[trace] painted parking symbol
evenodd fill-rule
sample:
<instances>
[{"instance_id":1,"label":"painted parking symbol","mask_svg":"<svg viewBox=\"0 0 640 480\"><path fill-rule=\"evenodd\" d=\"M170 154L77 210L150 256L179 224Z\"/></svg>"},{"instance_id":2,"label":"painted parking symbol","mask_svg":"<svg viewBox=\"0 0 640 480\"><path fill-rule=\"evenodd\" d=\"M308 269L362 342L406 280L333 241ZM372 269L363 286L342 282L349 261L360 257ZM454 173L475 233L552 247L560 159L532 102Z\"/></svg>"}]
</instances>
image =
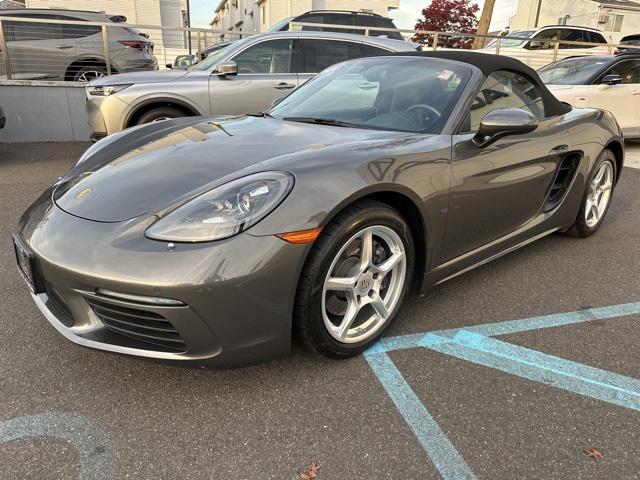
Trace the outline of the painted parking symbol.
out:
<instances>
[{"instance_id":1,"label":"painted parking symbol","mask_svg":"<svg viewBox=\"0 0 640 480\"><path fill-rule=\"evenodd\" d=\"M93 426L87 419L79 414L53 412L19 417L0 422L0 442L15 440L32 437L47 437L65 440L74 446L78 450L80 461L79 480L110 480L116 478L117 468L117 457L108 436L103 432Z\"/></svg>"},{"instance_id":2,"label":"painted parking symbol","mask_svg":"<svg viewBox=\"0 0 640 480\"><path fill-rule=\"evenodd\" d=\"M517 376L630 409L640 411L640 380L582 364L499 340L493 337L503 335L640 314L640 302L566 313L438 331L382 339L365 352L365 357L376 376L425 451L444 479L471 479L476 478L462 457L431 415L388 355L392 351L414 348L425 348Z\"/></svg>"}]
</instances>

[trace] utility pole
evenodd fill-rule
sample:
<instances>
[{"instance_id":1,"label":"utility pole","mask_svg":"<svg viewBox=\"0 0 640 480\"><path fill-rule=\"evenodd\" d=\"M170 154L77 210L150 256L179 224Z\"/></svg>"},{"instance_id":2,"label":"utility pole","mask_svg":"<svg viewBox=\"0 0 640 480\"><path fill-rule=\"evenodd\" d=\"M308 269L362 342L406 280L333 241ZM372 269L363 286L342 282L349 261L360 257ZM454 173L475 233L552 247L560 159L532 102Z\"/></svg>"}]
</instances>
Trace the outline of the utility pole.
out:
<instances>
[{"instance_id":1,"label":"utility pole","mask_svg":"<svg viewBox=\"0 0 640 480\"><path fill-rule=\"evenodd\" d=\"M538 27L540 16L541 12L542 0L537 0L537 9L536 14L535 23L534 27Z\"/></svg>"},{"instance_id":2,"label":"utility pole","mask_svg":"<svg viewBox=\"0 0 640 480\"><path fill-rule=\"evenodd\" d=\"M495 0L486 0L484 4L483 10L480 18L477 31L477 35L485 35L488 33L491 22L493 12L495 4ZM476 37L473 44L472 49L479 49L483 47L485 43L485 37Z\"/></svg>"},{"instance_id":3,"label":"utility pole","mask_svg":"<svg viewBox=\"0 0 640 480\"><path fill-rule=\"evenodd\" d=\"M187 31L188 43L188 47L189 55L193 54L192 53L192 48L191 29L190 31L191 26L190 5L190 0L186 0L186 11L187 23L187 27L189 30Z\"/></svg>"}]
</instances>

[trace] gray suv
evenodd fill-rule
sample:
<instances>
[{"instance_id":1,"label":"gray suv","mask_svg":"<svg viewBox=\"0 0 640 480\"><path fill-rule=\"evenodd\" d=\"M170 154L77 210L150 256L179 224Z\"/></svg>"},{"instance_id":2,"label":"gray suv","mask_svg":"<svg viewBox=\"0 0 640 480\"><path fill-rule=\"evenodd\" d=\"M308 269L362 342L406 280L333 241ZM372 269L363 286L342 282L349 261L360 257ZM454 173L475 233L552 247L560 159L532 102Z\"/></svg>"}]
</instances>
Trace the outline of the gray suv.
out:
<instances>
[{"instance_id":1,"label":"gray suv","mask_svg":"<svg viewBox=\"0 0 640 480\"><path fill-rule=\"evenodd\" d=\"M121 23L126 21L126 17L102 13L68 10L38 9L0 10L0 21L4 17L16 17L32 19L32 21L19 21L3 20L2 24L6 43L9 54L12 76L17 79L32 79L43 78L55 80L78 81L85 82L107 75L101 26L60 23L44 23L39 20L51 20L81 22ZM108 48L112 73L119 73L157 69L157 62L153 54L153 44L146 35L133 28L125 27L108 28ZM4 62L0 62L0 76L6 77Z\"/></svg>"},{"instance_id":2,"label":"gray suv","mask_svg":"<svg viewBox=\"0 0 640 480\"><path fill-rule=\"evenodd\" d=\"M250 114L266 110L273 101L285 95L327 67L346 60L402 51L417 51L419 45L386 38L327 32L277 32L257 35L240 40L210 54L206 59L187 70L170 70L155 72L126 74L97 79L87 86L87 106L90 125L96 139L132 126L168 118L198 115L225 114Z\"/></svg>"}]
</instances>

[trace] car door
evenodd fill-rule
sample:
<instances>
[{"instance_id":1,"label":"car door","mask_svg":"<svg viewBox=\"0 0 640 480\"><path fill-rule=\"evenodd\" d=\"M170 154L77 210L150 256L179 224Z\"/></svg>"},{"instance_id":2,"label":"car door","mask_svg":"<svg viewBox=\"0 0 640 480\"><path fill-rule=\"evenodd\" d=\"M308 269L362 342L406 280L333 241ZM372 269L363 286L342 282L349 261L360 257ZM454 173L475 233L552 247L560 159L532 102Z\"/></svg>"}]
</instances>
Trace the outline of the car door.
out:
<instances>
[{"instance_id":1,"label":"car door","mask_svg":"<svg viewBox=\"0 0 640 480\"><path fill-rule=\"evenodd\" d=\"M350 41L336 40L325 38L303 38L298 40L302 63L299 75L299 83L302 84L326 68L337 63L363 56L360 43Z\"/></svg>"},{"instance_id":2,"label":"car door","mask_svg":"<svg viewBox=\"0 0 640 480\"><path fill-rule=\"evenodd\" d=\"M209 78L209 94L213 114L245 114L256 113L268 109L274 100L287 94L298 85L298 77L295 65L296 61L293 50L294 38L281 38L277 39L269 39L252 44L229 59L238 64L238 75L219 76L213 72Z\"/></svg>"},{"instance_id":3,"label":"car door","mask_svg":"<svg viewBox=\"0 0 640 480\"><path fill-rule=\"evenodd\" d=\"M452 137L452 156L450 201L448 210L446 235L443 251L443 261L451 260L509 234L530 221L541 211L559 165L559 152L568 150L566 130L557 118L546 119L540 92L533 82L521 75L507 71L497 71L488 77L471 107L463 132ZM540 119L540 126L530 134L506 136L485 147L480 148L472 141L482 118L493 109L512 107L526 110Z\"/></svg>"},{"instance_id":4,"label":"car door","mask_svg":"<svg viewBox=\"0 0 640 480\"><path fill-rule=\"evenodd\" d=\"M605 72L591 85L581 87L585 95L575 94L573 104L577 107L587 107L604 109L613 113L626 136L637 136L640 132L640 59L627 59L618 62ZM601 84L602 80L606 75L619 75L622 79L622 83L615 85Z\"/></svg>"},{"instance_id":5,"label":"car door","mask_svg":"<svg viewBox=\"0 0 640 480\"><path fill-rule=\"evenodd\" d=\"M24 22L10 21L2 22L9 34L7 40L7 46L11 59L12 72L18 79L33 76L64 80L67 68L74 59L76 54L76 48L75 41L64 38L62 25L58 24L37 22L37 19L57 20L57 15L46 15L22 14L22 18L33 18L34 22Z\"/></svg>"}]
</instances>

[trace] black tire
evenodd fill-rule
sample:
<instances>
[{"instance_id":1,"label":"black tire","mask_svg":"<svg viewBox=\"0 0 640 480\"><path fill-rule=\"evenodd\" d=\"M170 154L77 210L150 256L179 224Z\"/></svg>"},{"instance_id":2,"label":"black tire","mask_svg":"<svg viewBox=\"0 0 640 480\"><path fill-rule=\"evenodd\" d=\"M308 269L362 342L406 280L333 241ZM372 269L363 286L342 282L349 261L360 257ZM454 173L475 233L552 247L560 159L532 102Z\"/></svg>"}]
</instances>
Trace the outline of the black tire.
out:
<instances>
[{"instance_id":1,"label":"black tire","mask_svg":"<svg viewBox=\"0 0 640 480\"><path fill-rule=\"evenodd\" d=\"M590 236L596 232L601 225L610 207L616 180L618 174L615 156L611 150L605 148L599 156L594 165L587 179L583 196L575 222L566 233L571 236L577 238L585 238ZM611 195L605 210L596 224L589 226L586 219L585 212L589 195L589 188L601 166L604 162L609 162L613 170L613 184L611 188Z\"/></svg>"},{"instance_id":2,"label":"black tire","mask_svg":"<svg viewBox=\"0 0 640 480\"><path fill-rule=\"evenodd\" d=\"M294 312L294 335L309 349L331 358L346 358L359 354L377 340L394 321L411 286L415 259L414 243L409 226L399 212L387 205L376 201L362 201L348 207L325 227L311 249L303 270L298 287ZM333 261L341 249L353 236L367 227L381 226L390 228L399 236L405 249L406 271L398 302L386 321L374 335L358 343L346 343L340 342L331 336L324 324L322 309L322 299L324 282Z\"/></svg>"},{"instance_id":3,"label":"black tire","mask_svg":"<svg viewBox=\"0 0 640 480\"><path fill-rule=\"evenodd\" d=\"M149 123L165 119L174 118L178 118L187 116L187 114L183 111L173 107L156 107L146 112L138 119L137 124L138 125Z\"/></svg>"},{"instance_id":4,"label":"black tire","mask_svg":"<svg viewBox=\"0 0 640 480\"><path fill-rule=\"evenodd\" d=\"M107 75L107 70L105 65L86 65L73 70L73 81L87 83L93 79L102 77Z\"/></svg>"}]
</instances>

